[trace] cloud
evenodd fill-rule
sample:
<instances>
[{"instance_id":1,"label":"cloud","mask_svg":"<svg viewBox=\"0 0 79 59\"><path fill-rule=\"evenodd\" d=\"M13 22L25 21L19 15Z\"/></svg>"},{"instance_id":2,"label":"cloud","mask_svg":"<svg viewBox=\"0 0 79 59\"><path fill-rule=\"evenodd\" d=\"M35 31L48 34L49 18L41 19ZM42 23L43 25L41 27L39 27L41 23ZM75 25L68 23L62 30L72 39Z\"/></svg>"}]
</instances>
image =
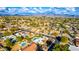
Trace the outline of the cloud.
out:
<instances>
[{"instance_id":1,"label":"cloud","mask_svg":"<svg viewBox=\"0 0 79 59\"><path fill-rule=\"evenodd\" d=\"M29 13L38 13L35 11L31 10L29 11L27 12Z\"/></svg>"},{"instance_id":2,"label":"cloud","mask_svg":"<svg viewBox=\"0 0 79 59\"><path fill-rule=\"evenodd\" d=\"M74 11L72 12L76 11L74 7L66 7L68 8L64 8L69 11Z\"/></svg>"},{"instance_id":3,"label":"cloud","mask_svg":"<svg viewBox=\"0 0 79 59\"><path fill-rule=\"evenodd\" d=\"M34 7L33 9L32 7L32 11L35 11L37 13L44 13L45 12L44 9L43 10L40 6L39 8ZM29 9L29 11L30 11L30 10Z\"/></svg>"},{"instance_id":4,"label":"cloud","mask_svg":"<svg viewBox=\"0 0 79 59\"><path fill-rule=\"evenodd\" d=\"M23 7L22 8L18 8L18 11L16 12L25 12L29 11L29 8Z\"/></svg>"},{"instance_id":5,"label":"cloud","mask_svg":"<svg viewBox=\"0 0 79 59\"><path fill-rule=\"evenodd\" d=\"M16 12L17 9L15 8L7 8L9 9L5 11L9 13Z\"/></svg>"},{"instance_id":6,"label":"cloud","mask_svg":"<svg viewBox=\"0 0 79 59\"><path fill-rule=\"evenodd\" d=\"M68 12L65 10L60 9L62 8L56 8L53 10L55 14L63 14Z\"/></svg>"},{"instance_id":7,"label":"cloud","mask_svg":"<svg viewBox=\"0 0 79 59\"><path fill-rule=\"evenodd\" d=\"M43 7L35 8L34 6L33 10L39 13L44 13L48 11L48 12L53 10L51 9L53 8L49 8L45 9L47 8L44 9Z\"/></svg>"},{"instance_id":8,"label":"cloud","mask_svg":"<svg viewBox=\"0 0 79 59\"><path fill-rule=\"evenodd\" d=\"M77 10L73 7L62 7L64 8L60 7L62 8L57 7L55 8L53 9L55 10L53 10L55 14L61 14L59 15L65 14L72 15L73 13L73 15L77 13L75 11Z\"/></svg>"},{"instance_id":9,"label":"cloud","mask_svg":"<svg viewBox=\"0 0 79 59\"><path fill-rule=\"evenodd\" d=\"M7 9L4 7L0 7L0 11L3 10Z\"/></svg>"},{"instance_id":10,"label":"cloud","mask_svg":"<svg viewBox=\"0 0 79 59\"><path fill-rule=\"evenodd\" d=\"M58 14L63 15L61 14L66 14L73 15L71 14L75 15L79 15L76 13L79 13L79 11L77 11L77 9L73 7L0 7L0 16L1 14L4 15L2 14L7 15L5 14L13 15L17 15L15 14L19 15L23 14L21 15L25 15L30 14L28 15L33 14L49 14L47 15L52 14Z\"/></svg>"}]
</instances>

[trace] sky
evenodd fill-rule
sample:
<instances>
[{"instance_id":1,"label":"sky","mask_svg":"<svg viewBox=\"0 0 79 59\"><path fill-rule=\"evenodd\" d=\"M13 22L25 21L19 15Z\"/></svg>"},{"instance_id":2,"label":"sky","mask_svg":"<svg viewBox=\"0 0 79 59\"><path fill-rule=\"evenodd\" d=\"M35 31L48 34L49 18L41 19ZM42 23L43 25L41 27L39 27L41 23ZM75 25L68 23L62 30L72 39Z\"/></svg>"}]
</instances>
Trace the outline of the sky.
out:
<instances>
[{"instance_id":1,"label":"sky","mask_svg":"<svg viewBox=\"0 0 79 59\"><path fill-rule=\"evenodd\" d=\"M12 15L16 16L20 15L24 16L29 15L70 15L79 16L79 7L0 7L0 16L9 16L7 15L12 16Z\"/></svg>"}]
</instances>

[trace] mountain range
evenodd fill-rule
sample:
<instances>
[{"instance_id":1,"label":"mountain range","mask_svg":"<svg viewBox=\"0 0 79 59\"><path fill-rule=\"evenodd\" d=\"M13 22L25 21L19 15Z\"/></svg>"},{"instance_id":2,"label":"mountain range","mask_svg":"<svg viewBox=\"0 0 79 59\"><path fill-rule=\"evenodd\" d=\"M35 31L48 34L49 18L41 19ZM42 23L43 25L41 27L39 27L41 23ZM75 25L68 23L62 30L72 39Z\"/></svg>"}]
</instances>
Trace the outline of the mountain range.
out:
<instances>
[{"instance_id":1,"label":"mountain range","mask_svg":"<svg viewBox=\"0 0 79 59\"><path fill-rule=\"evenodd\" d=\"M38 15L54 15L63 16L74 17L78 17L79 15L79 7L0 7L0 16L25 16Z\"/></svg>"}]
</instances>

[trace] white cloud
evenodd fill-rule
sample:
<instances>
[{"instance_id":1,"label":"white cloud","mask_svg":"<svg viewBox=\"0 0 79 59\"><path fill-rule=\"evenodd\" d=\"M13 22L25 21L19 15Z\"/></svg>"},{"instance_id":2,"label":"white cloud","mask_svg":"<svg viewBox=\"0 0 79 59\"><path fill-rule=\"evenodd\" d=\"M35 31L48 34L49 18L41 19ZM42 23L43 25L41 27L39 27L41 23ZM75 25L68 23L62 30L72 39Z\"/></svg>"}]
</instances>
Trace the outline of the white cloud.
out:
<instances>
[{"instance_id":1,"label":"white cloud","mask_svg":"<svg viewBox=\"0 0 79 59\"><path fill-rule=\"evenodd\" d=\"M59 9L55 9L53 10L55 14L61 14L61 11Z\"/></svg>"},{"instance_id":2,"label":"white cloud","mask_svg":"<svg viewBox=\"0 0 79 59\"><path fill-rule=\"evenodd\" d=\"M42 9L34 8L32 9L35 11L40 12L41 10Z\"/></svg>"},{"instance_id":3,"label":"white cloud","mask_svg":"<svg viewBox=\"0 0 79 59\"><path fill-rule=\"evenodd\" d=\"M50 11L52 11L52 8L47 9Z\"/></svg>"},{"instance_id":4,"label":"white cloud","mask_svg":"<svg viewBox=\"0 0 79 59\"><path fill-rule=\"evenodd\" d=\"M23 12L30 10L28 8L24 7L19 10L23 11L25 11Z\"/></svg>"},{"instance_id":5,"label":"white cloud","mask_svg":"<svg viewBox=\"0 0 79 59\"><path fill-rule=\"evenodd\" d=\"M74 13L75 9L74 7L69 7L67 8L66 9L66 10L71 11L73 11Z\"/></svg>"},{"instance_id":6,"label":"white cloud","mask_svg":"<svg viewBox=\"0 0 79 59\"><path fill-rule=\"evenodd\" d=\"M7 8L3 7L0 7L0 10L5 10Z\"/></svg>"},{"instance_id":7,"label":"white cloud","mask_svg":"<svg viewBox=\"0 0 79 59\"><path fill-rule=\"evenodd\" d=\"M33 8L33 12L34 11L41 13L44 13L46 11L42 8L41 7L37 8Z\"/></svg>"},{"instance_id":8,"label":"white cloud","mask_svg":"<svg viewBox=\"0 0 79 59\"><path fill-rule=\"evenodd\" d=\"M29 9L25 7L23 7L18 9L17 8L17 13L21 13L29 11Z\"/></svg>"},{"instance_id":9,"label":"white cloud","mask_svg":"<svg viewBox=\"0 0 79 59\"><path fill-rule=\"evenodd\" d=\"M76 9L72 7L61 8L60 6L60 8L56 7L58 8L52 7L46 8L40 7L36 8L38 7L29 8L31 7L26 8L28 7L15 8L10 8L6 9L6 7L4 8L0 7L0 10L5 10L4 11L3 13L12 14L24 14L24 15L28 13L35 13L33 14L37 13L36 14L42 13L40 14L44 13L48 13L52 12L56 14L62 14L60 15L65 14L76 14L76 11L75 13ZM2 12L3 11L1 11L1 12Z\"/></svg>"},{"instance_id":10,"label":"white cloud","mask_svg":"<svg viewBox=\"0 0 79 59\"><path fill-rule=\"evenodd\" d=\"M16 8L8 8L8 12L15 12L16 10Z\"/></svg>"},{"instance_id":11,"label":"white cloud","mask_svg":"<svg viewBox=\"0 0 79 59\"><path fill-rule=\"evenodd\" d=\"M68 13L65 9L63 12L63 14L69 14L69 11Z\"/></svg>"},{"instance_id":12,"label":"white cloud","mask_svg":"<svg viewBox=\"0 0 79 59\"><path fill-rule=\"evenodd\" d=\"M55 14L74 14L76 10L74 7L67 7L63 9L61 8L54 8L53 10Z\"/></svg>"},{"instance_id":13,"label":"white cloud","mask_svg":"<svg viewBox=\"0 0 79 59\"><path fill-rule=\"evenodd\" d=\"M35 11L31 10L27 12L34 13L38 13Z\"/></svg>"},{"instance_id":14,"label":"white cloud","mask_svg":"<svg viewBox=\"0 0 79 59\"><path fill-rule=\"evenodd\" d=\"M37 12L42 13L49 11L53 11L52 10L51 8L45 9L44 9L41 7L37 8L33 8L33 10Z\"/></svg>"}]
</instances>

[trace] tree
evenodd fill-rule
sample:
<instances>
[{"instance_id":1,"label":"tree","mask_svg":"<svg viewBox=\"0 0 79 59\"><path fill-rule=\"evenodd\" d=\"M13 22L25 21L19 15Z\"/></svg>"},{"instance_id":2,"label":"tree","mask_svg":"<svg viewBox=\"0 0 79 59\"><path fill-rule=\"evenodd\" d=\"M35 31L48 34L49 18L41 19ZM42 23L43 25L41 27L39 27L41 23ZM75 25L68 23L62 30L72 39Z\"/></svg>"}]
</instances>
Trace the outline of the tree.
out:
<instances>
[{"instance_id":1,"label":"tree","mask_svg":"<svg viewBox=\"0 0 79 59\"><path fill-rule=\"evenodd\" d=\"M14 27L13 26L10 30L12 33L18 30L18 28Z\"/></svg>"},{"instance_id":2,"label":"tree","mask_svg":"<svg viewBox=\"0 0 79 59\"><path fill-rule=\"evenodd\" d=\"M16 37L17 41L22 41L23 37L22 39L22 36L18 36Z\"/></svg>"},{"instance_id":3,"label":"tree","mask_svg":"<svg viewBox=\"0 0 79 59\"><path fill-rule=\"evenodd\" d=\"M61 42L64 43L68 43L69 41L69 39L67 37L63 36L61 38Z\"/></svg>"},{"instance_id":4,"label":"tree","mask_svg":"<svg viewBox=\"0 0 79 59\"><path fill-rule=\"evenodd\" d=\"M4 24L0 24L0 28L5 28L5 25Z\"/></svg>"},{"instance_id":5,"label":"tree","mask_svg":"<svg viewBox=\"0 0 79 59\"><path fill-rule=\"evenodd\" d=\"M6 31L2 34L5 36L8 36L12 34L10 33L12 32Z\"/></svg>"},{"instance_id":6,"label":"tree","mask_svg":"<svg viewBox=\"0 0 79 59\"><path fill-rule=\"evenodd\" d=\"M6 47L11 47L15 44L11 43L9 38L6 38L5 43L6 43Z\"/></svg>"},{"instance_id":7,"label":"tree","mask_svg":"<svg viewBox=\"0 0 79 59\"><path fill-rule=\"evenodd\" d=\"M51 50L56 51L69 51L69 45L68 44L64 45L59 44L55 44L54 48Z\"/></svg>"}]
</instances>

